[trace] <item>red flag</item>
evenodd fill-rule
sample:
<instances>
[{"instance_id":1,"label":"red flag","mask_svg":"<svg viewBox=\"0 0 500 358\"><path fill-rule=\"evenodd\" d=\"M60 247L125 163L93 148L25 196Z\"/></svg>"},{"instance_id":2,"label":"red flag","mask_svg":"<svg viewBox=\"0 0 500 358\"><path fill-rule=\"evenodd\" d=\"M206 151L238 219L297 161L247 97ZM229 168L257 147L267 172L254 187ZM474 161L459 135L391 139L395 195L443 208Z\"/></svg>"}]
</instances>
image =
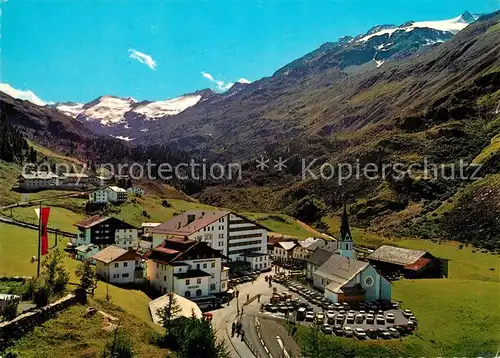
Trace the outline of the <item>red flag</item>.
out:
<instances>
[{"instance_id":1,"label":"red flag","mask_svg":"<svg viewBox=\"0 0 500 358\"><path fill-rule=\"evenodd\" d=\"M43 207L45 208L41 208L41 219L40 217L41 225L41 255L45 255L48 254L48 239L47 226L49 217L50 209L49 207Z\"/></svg>"}]
</instances>

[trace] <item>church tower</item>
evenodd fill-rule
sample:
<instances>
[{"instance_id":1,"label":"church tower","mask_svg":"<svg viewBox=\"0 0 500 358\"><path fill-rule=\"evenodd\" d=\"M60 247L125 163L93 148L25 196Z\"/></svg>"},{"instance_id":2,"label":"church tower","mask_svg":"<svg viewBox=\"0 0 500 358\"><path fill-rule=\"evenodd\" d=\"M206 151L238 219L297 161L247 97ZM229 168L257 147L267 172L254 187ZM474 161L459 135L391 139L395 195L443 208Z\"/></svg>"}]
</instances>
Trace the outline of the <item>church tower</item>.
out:
<instances>
[{"instance_id":1,"label":"church tower","mask_svg":"<svg viewBox=\"0 0 500 358\"><path fill-rule=\"evenodd\" d=\"M350 258L354 258L354 250L352 238L350 231L349 226L347 215L346 205L344 203L344 207L340 232L339 251L339 255Z\"/></svg>"}]
</instances>

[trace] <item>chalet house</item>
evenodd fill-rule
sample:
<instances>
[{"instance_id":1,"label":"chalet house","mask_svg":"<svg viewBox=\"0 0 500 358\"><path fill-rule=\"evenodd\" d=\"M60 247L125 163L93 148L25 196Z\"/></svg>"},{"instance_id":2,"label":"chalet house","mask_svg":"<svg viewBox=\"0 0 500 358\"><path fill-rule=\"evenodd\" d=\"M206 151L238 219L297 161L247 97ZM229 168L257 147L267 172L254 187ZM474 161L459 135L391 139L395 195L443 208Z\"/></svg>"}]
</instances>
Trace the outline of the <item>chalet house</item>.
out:
<instances>
[{"instance_id":1,"label":"chalet house","mask_svg":"<svg viewBox=\"0 0 500 358\"><path fill-rule=\"evenodd\" d=\"M428 252L421 250L416 250L386 245L382 245L368 256L368 260L372 265L386 274L387 276L396 278L402 275L408 278L436 278L447 277L447 261L435 257Z\"/></svg>"},{"instance_id":2,"label":"chalet house","mask_svg":"<svg viewBox=\"0 0 500 358\"><path fill-rule=\"evenodd\" d=\"M230 211L198 210L192 210L184 213L173 218L169 221L150 229L150 232L153 236L153 247L157 246L163 241L171 238L186 237L191 240L204 242L213 249L218 250L230 261L248 262L255 267L265 270L271 265L267 253L267 230L260 225L240 215ZM254 254L259 253L259 258L255 259L247 254Z\"/></svg>"},{"instance_id":3,"label":"chalet house","mask_svg":"<svg viewBox=\"0 0 500 358\"><path fill-rule=\"evenodd\" d=\"M299 263L305 263L306 261L317 248L320 248L326 245L326 241L324 239L314 238L308 238L297 242L297 246L294 249L292 253L293 261Z\"/></svg>"},{"instance_id":4,"label":"chalet house","mask_svg":"<svg viewBox=\"0 0 500 358\"><path fill-rule=\"evenodd\" d=\"M82 188L87 186L90 182L89 176L83 173L64 173L59 176L58 181L60 186L73 187Z\"/></svg>"},{"instance_id":5,"label":"chalet house","mask_svg":"<svg viewBox=\"0 0 500 358\"><path fill-rule=\"evenodd\" d=\"M293 259L293 251L297 244L295 241L281 241L276 244L273 249L273 257L276 261L285 263L287 262L291 262Z\"/></svg>"},{"instance_id":6,"label":"chalet house","mask_svg":"<svg viewBox=\"0 0 500 358\"><path fill-rule=\"evenodd\" d=\"M96 263L96 274L105 281L118 284L127 284L142 283L144 280L144 271L142 267L142 258L135 251L125 249L111 245L100 251L92 256Z\"/></svg>"},{"instance_id":7,"label":"chalet house","mask_svg":"<svg viewBox=\"0 0 500 358\"><path fill-rule=\"evenodd\" d=\"M89 202L94 203L102 203L102 204L110 202L113 203L121 203L127 201L127 190L116 186L109 186L104 188L96 190L89 194Z\"/></svg>"},{"instance_id":8,"label":"chalet house","mask_svg":"<svg viewBox=\"0 0 500 358\"><path fill-rule=\"evenodd\" d=\"M99 252L99 248L97 245L93 244L90 244L86 245L81 245L75 248L75 258L82 261L85 260L90 260L92 264L95 264L95 260L91 258L93 257L92 256L98 252Z\"/></svg>"},{"instance_id":9,"label":"chalet house","mask_svg":"<svg viewBox=\"0 0 500 358\"><path fill-rule=\"evenodd\" d=\"M128 194L133 195L140 196L140 197L144 196L145 192L144 189L134 186L127 188L126 190Z\"/></svg>"},{"instance_id":10,"label":"chalet house","mask_svg":"<svg viewBox=\"0 0 500 358\"><path fill-rule=\"evenodd\" d=\"M173 292L195 301L207 300L211 301L215 299L215 295L228 290L228 268L223 265L222 260L224 256L221 252L210 247L207 242L178 237L165 240L145 255L147 262L147 279L151 287L162 293Z\"/></svg>"},{"instance_id":11,"label":"chalet house","mask_svg":"<svg viewBox=\"0 0 500 358\"><path fill-rule=\"evenodd\" d=\"M58 177L55 173L51 172L45 172L37 171L39 172L22 173L18 178L18 184L21 189L28 191L34 190L47 189L52 188L56 186L58 182Z\"/></svg>"},{"instance_id":12,"label":"chalet house","mask_svg":"<svg viewBox=\"0 0 500 358\"><path fill-rule=\"evenodd\" d=\"M125 248L134 247L137 245L138 237L138 231L136 227L116 218L96 215L79 222L74 225L77 227L77 238L71 239L74 246L86 245L93 244L97 245L100 249L110 245L116 245Z\"/></svg>"}]
</instances>

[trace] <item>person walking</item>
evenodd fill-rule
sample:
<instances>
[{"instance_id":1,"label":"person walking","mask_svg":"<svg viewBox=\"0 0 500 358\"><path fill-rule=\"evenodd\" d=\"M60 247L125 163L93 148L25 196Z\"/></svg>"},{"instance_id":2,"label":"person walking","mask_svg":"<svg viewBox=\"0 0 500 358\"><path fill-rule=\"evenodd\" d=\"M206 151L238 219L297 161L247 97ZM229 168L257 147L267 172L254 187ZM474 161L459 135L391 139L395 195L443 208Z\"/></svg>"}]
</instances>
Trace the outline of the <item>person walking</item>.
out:
<instances>
[{"instance_id":1,"label":"person walking","mask_svg":"<svg viewBox=\"0 0 500 358\"><path fill-rule=\"evenodd\" d=\"M234 337L235 329L236 329L236 325L233 321L231 328L231 337Z\"/></svg>"}]
</instances>

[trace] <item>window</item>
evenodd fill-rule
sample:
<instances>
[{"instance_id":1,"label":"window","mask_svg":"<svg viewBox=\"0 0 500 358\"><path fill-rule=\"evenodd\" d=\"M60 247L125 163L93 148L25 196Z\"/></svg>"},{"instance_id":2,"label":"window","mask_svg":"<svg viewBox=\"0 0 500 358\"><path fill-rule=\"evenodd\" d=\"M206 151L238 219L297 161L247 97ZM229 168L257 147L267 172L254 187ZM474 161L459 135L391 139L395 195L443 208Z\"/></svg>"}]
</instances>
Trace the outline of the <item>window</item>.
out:
<instances>
[{"instance_id":1,"label":"window","mask_svg":"<svg viewBox=\"0 0 500 358\"><path fill-rule=\"evenodd\" d=\"M164 281L166 281L166 276L164 276Z\"/></svg>"},{"instance_id":2,"label":"window","mask_svg":"<svg viewBox=\"0 0 500 358\"><path fill-rule=\"evenodd\" d=\"M207 264L205 262L203 265L204 270L205 269L207 268Z\"/></svg>"},{"instance_id":3,"label":"window","mask_svg":"<svg viewBox=\"0 0 500 358\"><path fill-rule=\"evenodd\" d=\"M221 286L222 289L225 289L225 283L222 283Z\"/></svg>"},{"instance_id":4,"label":"window","mask_svg":"<svg viewBox=\"0 0 500 358\"><path fill-rule=\"evenodd\" d=\"M210 290L212 290L212 291L216 289L215 284L211 284L210 286Z\"/></svg>"},{"instance_id":5,"label":"window","mask_svg":"<svg viewBox=\"0 0 500 358\"><path fill-rule=\"evenodd\" d=\"M215 268L215 263L211 263L211 268Z\"/></svg>"},{"instance_id":6,"label":"window","mask_svg":"<svg viewBox=\"0 0 500 358\"><path fill-rule=\"evenodd\" d=\"M198 278L197 280L197 284L201 284L201 280L202 282L201 278Z\"/></svg>"},{"instance_id":7,"label":"window","mask_svg":"<svg viewBox=\"0 0 500 358\"><path fill-rule=\"evenodd\" d=\"M117 268L119 267L119 263L114 263L114 267Z\"/></svg>"},{"instance_id":8,"label":"window","mask_svg":"<svg viewBox=\"0 0 500 358\"><path fill-rule=\"evenodd\" d=\"M123 275L122 273L122 278L126 278L130 276L129 275L128 273L124 273Z\"/></svg>"},{"instance_id":9,"label":"window","mask_svg":"<svg viewBox=\"0 0 500 358\"><path fill-rule=\"evenodd\" d=\"M190 284L190 280L188 279L186 279L185 282L186 285L189 285ZM187 297L187 296L186 295L186 297Z\"/></svg>"},{"instance_id":10,"label":"window","mask_svg":"<svg viewBox=\"0 0 500 358\"><path fill-rule=\"evenodd\" d=\"M189 290L187 291L185 291L185 297L189 298L191 295Z\"/></svg>"},{"instance_id":11,"label":"window","mask_svg":"<svg viewBox=\"0 0 500 358\"><path fill-rule=\"evenodd\" d=\"M128 267L128 263L126 262L124 262L123 265L123 267Z\"/></svg>"},{"instance_id":12,"label":"window","mask_svg":"<svg viewBox=\"0 0 500 358\"><path fill-rule=\"evenodd\" d=\"M196 296L201 296L202 295L202 291L203 290L199 289L197 290L196 291Z\"/></svg>"},{"instance_id":13,"label":"window","mask_svg":"<svg viewBox=\"0 0 500 358\"><path fill-rule=\"evenodd\" d=\"M224 234L219 233L221 234L219 234L219 239L220 239L224 238Z\"/></svg>"},{"instance_id":14,"label":"window","mask_svg":"<svg viewBox=\"0 0 500 358\"><path fill-rule=\"evenodd\" d=\"M200 269L200 264L197 264L196 268L197 266L197 269Z\"/></svg>"}]
</instances>

